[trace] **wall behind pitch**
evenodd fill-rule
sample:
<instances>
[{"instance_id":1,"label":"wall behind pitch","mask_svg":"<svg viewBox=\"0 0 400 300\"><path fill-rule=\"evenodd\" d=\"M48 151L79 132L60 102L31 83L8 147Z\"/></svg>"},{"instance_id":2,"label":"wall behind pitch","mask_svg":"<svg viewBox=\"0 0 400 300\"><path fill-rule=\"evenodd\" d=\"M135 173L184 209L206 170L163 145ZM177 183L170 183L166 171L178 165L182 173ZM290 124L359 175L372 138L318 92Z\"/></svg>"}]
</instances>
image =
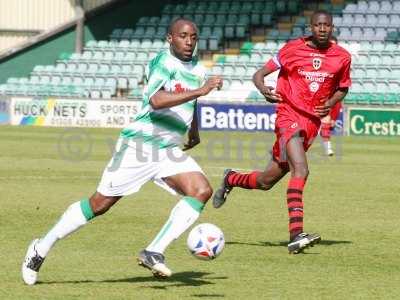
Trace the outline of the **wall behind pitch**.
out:
<instances>
[{"instance_id":1,"label":"wall behind pitch","mask_svg":"<svg viewBox=\"0 0 400 300\"><path fill-rule=\"evenodd\" d=\"M29 0L31 1L23 0L16 0L8 1L0 0L0 28L3 30L7 29L28 30L44 30L72 19L75 15L73 7L70 0Z\"/></svg>"},{"instance_id":2,"label":"wall behind pitch","mask_svg":"<svg viewBox=\"0 0 400 300\"><path fill-rule=\"evenodd\" d=\"M75 15L75 10L76 0L11 0L0 0L0 29L4 30L8 29L13 30L26 30L30 31L35 30L46 30L50 28L73 19ZM87 11L100 6L113 0L83 0L83 6L86 12Z\"/></svg>"},{"instance_id":3,"label":"wall behind pitch","mask_svg":"<svg viewBox=\"0 0 400 300\"><path fill-rule=\"evenodd\" d=\"M12 77L21 77L28 76L35 65L41 65L54 64L59 55L64 52L73 52L75 47L75 36L74 27L72 27L43 41L35 44L17 53L8 56L0 60L0 84L6 82L7 78ZM88 15L85 28L85 41L107 39L114 28L133 28L137 20L142 16L160 15L163 1L156 0L138 1L121 0L114 5L106 8L95 16Z\"/></svg>"}]
</instances>

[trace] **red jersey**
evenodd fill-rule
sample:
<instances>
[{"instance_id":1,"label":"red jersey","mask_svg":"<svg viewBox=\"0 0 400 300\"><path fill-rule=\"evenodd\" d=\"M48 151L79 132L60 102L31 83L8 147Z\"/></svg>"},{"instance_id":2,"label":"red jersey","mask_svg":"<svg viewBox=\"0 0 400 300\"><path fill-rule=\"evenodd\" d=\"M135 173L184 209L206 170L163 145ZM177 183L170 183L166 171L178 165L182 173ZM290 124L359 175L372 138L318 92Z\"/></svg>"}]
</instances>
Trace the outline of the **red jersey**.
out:
<instances>
[{"instance_id":1,"label":"red jersey","mask_svg":"<svg viewBox=\"0 0 400 300\"><path fill-rule=\"evenodd\" d=\"M278 77L276 92L282 95L283 101L305 112L315 115L314 111L314 107L320 105L331 97L335 93L338 88L350 87L351 83L350 74L351 56L346 50L335 43L330 43L329 47L325 49L316 49L306 44L307 38L300 38L289 42L279 51L277 55L266 63L265 67L272 71L280 69Z\"/></svg>"}]
</instances>

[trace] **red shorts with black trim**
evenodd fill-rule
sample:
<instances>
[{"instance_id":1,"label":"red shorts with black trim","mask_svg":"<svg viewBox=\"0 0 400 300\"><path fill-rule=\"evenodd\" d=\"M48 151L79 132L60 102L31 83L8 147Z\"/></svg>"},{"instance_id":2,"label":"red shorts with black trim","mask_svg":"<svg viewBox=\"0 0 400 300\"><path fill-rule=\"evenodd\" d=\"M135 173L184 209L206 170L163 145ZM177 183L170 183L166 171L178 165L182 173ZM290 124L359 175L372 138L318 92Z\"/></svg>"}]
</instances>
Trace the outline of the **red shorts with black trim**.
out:
<instances>
[{"instance_id":1,"label":"red shorts with black trim","mask_svg":"<svg viewBox=\"0 0 400 300\"><path fill-rule=\"evenodd\" d=\"M297 109L286 103L278 104L276 111L277 115L275 126L276 139L272 151L273 159L279 163L286 164L287 160L286 145L291 138L295 136L299 136L303 138L303 147L306 152L312 144L313 141L318 134L321 123L320 118L308 114Z\"/></svg>"}]
</instances>

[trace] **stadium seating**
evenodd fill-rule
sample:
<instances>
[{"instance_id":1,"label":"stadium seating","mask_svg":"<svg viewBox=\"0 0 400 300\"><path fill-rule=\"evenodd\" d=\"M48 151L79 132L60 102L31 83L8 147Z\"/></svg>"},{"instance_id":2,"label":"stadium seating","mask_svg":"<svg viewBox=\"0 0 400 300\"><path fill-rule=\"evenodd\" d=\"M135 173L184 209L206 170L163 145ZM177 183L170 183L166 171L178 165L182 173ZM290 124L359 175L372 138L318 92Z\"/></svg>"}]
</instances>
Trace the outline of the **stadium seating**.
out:
<instances>
[{"instance_id":1,"label":"stadium seating","mask_svg":"<svg viewBox=\"0 0 400 300\"><path fill-rule=\"evenodd\" d=\"M400 94L399 84L400 72L400 37L398 29L400 25L400 0L394 1L336 1L252 0L247 1L219 0L190 0L186 3L166 4L159 16L142 16L133 28L115 28L110 35L110 40L89 41L81 54L62 53L54 65L43 66L39 65L34 68L28 78L9 78L6 84L0 86L0 94L19 95L101 98L140 96L143 85L145 66L160 50L168 47L165 37L168 25L172 19L181 16L192 19L196 22L199 28L198 49L203 56L211 74L223 75L225 80L224 91L236 89L247 91L248 96L243 100L258 101L262 98L251 82L252 75L289 40L309 33L307 23L311 12L316 9L325 9L334 13L334 22L339 43L352 54L352 76L354 84L345 100L348 104L399 104ZM276 73L269 80L273 84Z\"/></svg>"}]
</instances>

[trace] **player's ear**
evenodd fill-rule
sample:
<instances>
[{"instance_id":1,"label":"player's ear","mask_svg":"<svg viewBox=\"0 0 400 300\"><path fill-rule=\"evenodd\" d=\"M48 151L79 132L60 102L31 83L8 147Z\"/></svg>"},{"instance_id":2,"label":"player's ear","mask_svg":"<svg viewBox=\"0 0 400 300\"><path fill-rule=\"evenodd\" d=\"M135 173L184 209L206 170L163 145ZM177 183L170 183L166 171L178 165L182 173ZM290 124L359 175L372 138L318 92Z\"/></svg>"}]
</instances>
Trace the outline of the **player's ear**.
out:
<instances>
[{"instance_id":1,"label":"player's ear","mask_svg":"<svg viewBox=\"0 0 400 300\"><path fill-rule=\"evenodd\" d=\"M168 43L170 43L171 45L172 41L172 35L169 33L168 33L166 38Z\"/></svg>"}]
</instances>

